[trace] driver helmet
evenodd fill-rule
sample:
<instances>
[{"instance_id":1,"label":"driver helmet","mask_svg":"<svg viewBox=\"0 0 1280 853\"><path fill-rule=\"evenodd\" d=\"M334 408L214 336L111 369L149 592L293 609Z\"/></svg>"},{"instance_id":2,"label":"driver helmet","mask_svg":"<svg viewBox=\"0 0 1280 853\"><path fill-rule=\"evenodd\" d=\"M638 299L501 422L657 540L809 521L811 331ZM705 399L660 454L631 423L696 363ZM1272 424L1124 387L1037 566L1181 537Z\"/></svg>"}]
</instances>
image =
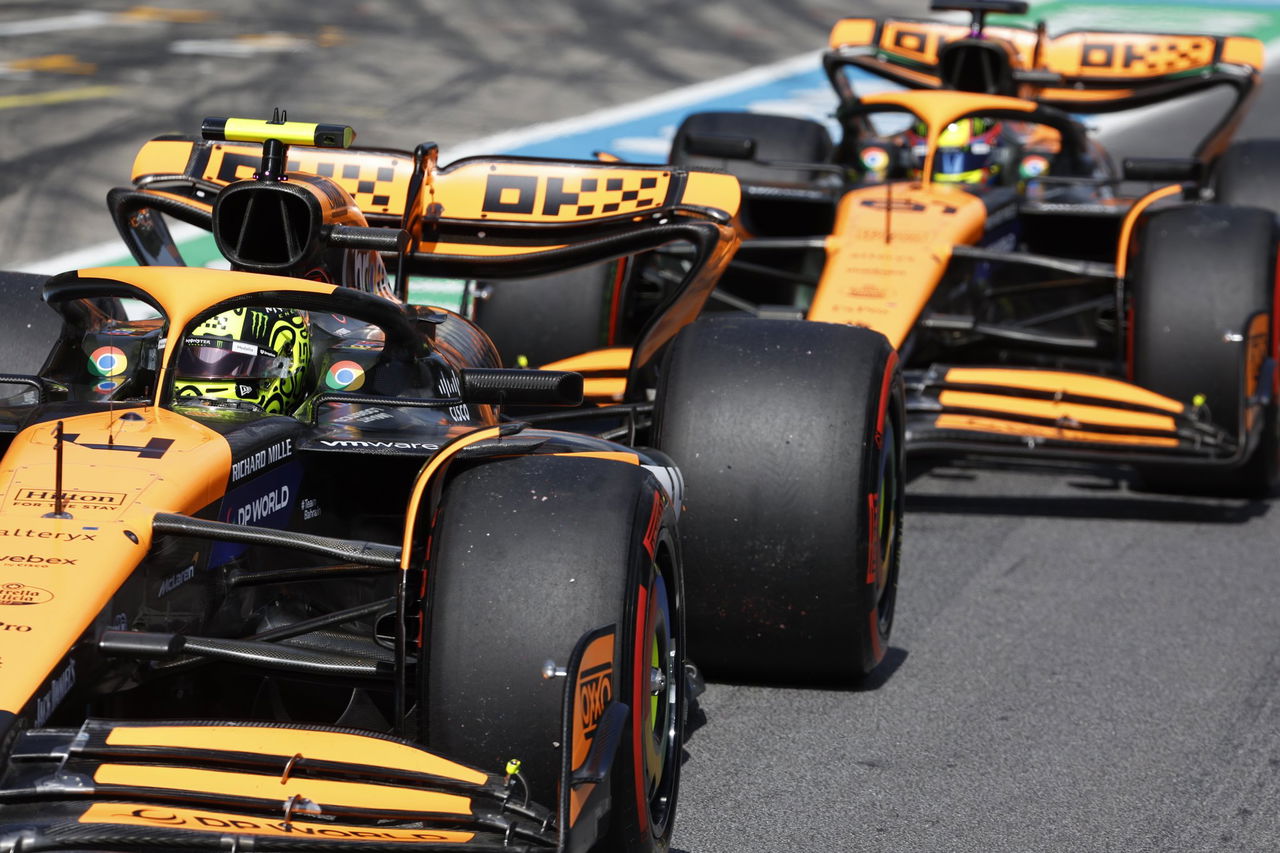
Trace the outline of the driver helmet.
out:
<instances>
[{"instance_id":1,"label":"driver helmet","mask_svg":"<svg viewBox=\"0 0 1280 853\"><path fill-rule=\"evenodd\" d=\"M939 136L934 162L933 182L990 186L1002 178L999 152L1002 145L1003 124L989 118L969 117L949 124ZM920 123L909 132L910 141L918 141L917 148L922 152L925 141L925 128ZM918 163L924 159L918 156Z\"/></svg>"},{"instance_id":2,"label":"driver helmet","mask_svg":"<svg viewBox=\"0 0 1280 853\"><path fill-rule=\"evenodd\" d=\"M955 122L947 126L939 136L935 162L933 180L940 183L962 183L984 185L993 183L999 179L1000 168L996 156L1001 141L1002 125L998 122L988 119L973 117Z\"/></svg>"},{"instance_id":3,"label":"driver helmet","mask_svg":"<svg viewBox=\"0 0 1280 853\"><path fill-rule=\"evenodd\" d=\"M193 329L183 342L176 369L175 397L223 398L272 414L287 414L295 410L306 395L311 343L309 322L305 313L285 308L241 307L212 316Z\"/></svg>"}]
</instances>

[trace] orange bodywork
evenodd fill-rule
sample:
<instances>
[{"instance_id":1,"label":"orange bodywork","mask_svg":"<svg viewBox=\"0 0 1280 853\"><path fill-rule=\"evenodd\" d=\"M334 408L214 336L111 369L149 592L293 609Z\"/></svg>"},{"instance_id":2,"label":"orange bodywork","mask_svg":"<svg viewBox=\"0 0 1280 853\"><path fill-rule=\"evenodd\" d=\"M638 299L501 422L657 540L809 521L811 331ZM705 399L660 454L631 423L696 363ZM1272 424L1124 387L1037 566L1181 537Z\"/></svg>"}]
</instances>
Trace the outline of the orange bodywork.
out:
<instances>
[{"instance_id":1,"label":"orange bodywork","mask_svg":"<svg viewBox=\"0 0 1280 853\"><path fill-rule=\"evenodd\" d=\"M838 20L829 37L829 46L834 49L849 47L874 46L885 52L916 62L932 65L937 62L938 51L944 43L969 36L970 26L926 21L885 20L879 40L875 39L877 20L863 18ZM989 26L984 30L988 37L1005 40L1012 44L1023 62L1030 64L1037 43L1034 31L1015 27Z\"/></svg>"},{"instance_id":2,"label":"orange bodywork","mask_svg":"<svg viewBox=\"0 0 1280 853\"><path fill-rule=\"evenodd\" d=\"M0 599L36 594L32 605L5 612L29 631L0 631L0 660L4 660L4 678L0 680L0 710L18 712L76 641L86 631L149 550L152 516L158 511L192 514L222 498L231 462L230 446L219 434L188 419L162 409L129 410L140 419L130 420L106 411L64 419L63 499L70 520L43 517L55 509L55 423L44 422L17 434L0 467L0 523L11 544L0 558ZM156 440L172 442L159 459L122 449ZM122 448L114 452L103 451L109 440Z\"/></svg>"},{"instance_id":3,"label":"orange bodywork","mask_svg":"<svg viewBox=\"0 0 1280 853\"><path fill-rule=\"evenodd\" d=\"M1031 400L984 393L946 390L940 393L939 402L945 407L986 410L1039 418L1047 418L1065 422L1092 423L1110 427L1124 427L1134 429L1174 430L1175 424L1173 417L1130 411L1114 408L1054 400Z\"/></svg>"},{"instance_id":4,"label":"orange bodywork","mask_svg":"<svg viewBox=\"0 0 1280 853\"><path fill-rule=\"evenodd\" d=\"M1132 445L1150 448L1173 448L1178 446L1177 428L1186 408L1182 403L1124 381L1090 374L1032 369L980 368L950 368L942 378L944 389L937 395L942 411L933 422L934 428L1080 442ZM1027 421L1053 421L1053 425Z\"/></svg>"},{"instance_id":5,"label":"orange bodywork","mask_svg":"<svg viewBox=\"0 0 1280 853\"><path fill-rule=\"evenodd\" d=\"M827 262L806 319L866 326L885 334L897 348L910 332L948 266L952 245L976 243L983 233L986 209L980 199L951 187L895 184L856 190L845 195L839 205L833 235L826 240Z\"/></svg>"},{"instance_id":6,"label":"orange bodywork","mask_svg":"<svg viewBox=\"0 0 1280 853\"><path fill-rule=\"evenodd\" d=\"M1170 185L1152 191L1133 203L1125 217L1121 229L1117 247L1116 264L1116 276L1123 278L1127 273L1128 250L1133 229L1144 211L1154 204L1163 200L1177 198L1182 192L1182 187L1178 185Z\"/></svg>"},{"instance_id":7,"label":"orange bodywork","mask_svg":"<svg viewBox=\"0 0 1280 853\"><path fill-rule=\"evenodd\" d=\"M1146 391L1126 382L1096 375L1044 370L987 368L952 368L945 373L946 382L974 386L991 386L1090 397L1103 401L1129 402L1178 414L1186 409L1182 403L1151 391Z\"/></svg>"},{"instance_id":8,"label":"orange bodywork","mask_svg":"<svg viewBox=\"0 0 1280 853\"><path fill-rule=\"evenodd\" d=\"M1208 67L1214 62L1215 49L1221 44L1221 61L1262 70L1265 58L1261 42L1249 37L1091 31L1074 31L1040 41L1034 30L1019 27L985 26L983 36L1010 44L1020 67L1051 71L1070 78L1110 80L1148 78ZM970 26L923 20L857 18L838 21L827 40L831 49L874 47L886 55L925 66L936 66L942 45L970 36Z\"/></svg>"},{"instance_id":9,"label":"orange bodywork","mask_svg":"<svg viewBox=\"0 0 1280 853\"><path fill-rule=\"evenodd\" d=\"M214 431L167 409L148 407L77 415L63 419L62 499L69 520L45 517L55 510L55 422L41 422L15 435L0 465L0 527L11 539L7 554L0 554L0 602L30 605L4 610L18 628L0 631L0 658L4 663L4 677L0 681L0 711L19 712L67 652L88 629L148 551L155 512L194 514L223 498L232 460L228 441ZM208 305L235 295L282 288L330 292L333 286L194 268L126 268L85 269L81 276L133 282L155 295L165 308L173 335ZM165 366L178 348L166 347ZM58 676L75 680L74 668ZM162 444L162 454L143 452Z\"/></svg>"},{"instance_id":10,"label":"orange bodywork","mask_svg":"<svg viewBox=\"0 0 1280 853\"><path fill-rule=\"evenodd\" d=\"M949 414L939 416L934 423L935 428L946 430L959 430L1001 435L1008 435L1079 442L1087 442L1129 445L1152 448L1176 448L1180 442L1173 436L1167 437L1090 432L1076 428L1039 426L1016 421L1005 421L997 418Z\"/></svg>"},{"instance_id":11,"label":"orange bodywork","mask_svg":"<svg viewBox=\"0 0 1280 853\"><path fill-rule=\"evenodd\" d=\"M198 792L218 797L259 799L275 804L296 795L321 805L327 813L370 813L397 811L431 814L470 815L471 799L464 796L433 791L368 783L324 780L299 776L290 778L282 787L280 776L240 772L142 764L101 764L93 775L94 785L116 787Z\"/></svg>"},{"instance_id":12,"label":"orange bodywork","mask_svg":"<svg viewBox=\"0 0 1280 853\"><path fill-rule=\"evenodd\" d=\"M544 365L543 369L579 372L583 375L585 400L606 404L622 400L626 389L627 374L633 352L630 348L614 347L589 352L573 356Z\"/></svg>"},{"instance_id":13,"label":"orange bodywork","mask_svg":"<svg viewBox=\"0 0 1280 853\"><path fill-rule=\"evenodd\" d=\"M672 169L603 162L544 162L506 158L468 158L438 170L430 169L419 198L422 208L414 211L415 217L446 218L483 222L572 224L613 216L640 215L665 205L713 209L732 215L740 204L740 187L733 176L709 172L681 171L678 183ZM289 148L288 171L323 175L345 189L364 213L403 217L408 200L414 158L406 152L309 148L295 145ZM261 147L255 144L223 143L208 145L193 141L153 140L146 143L135 158L131 180L151 193L163 192L163 179L185 176L218 186L253 177L261 158ZM475 254L510 254L510 250L481 243L466 246ZM459 254L463 251L424 240L418 251ZM559 246L528 246L528 252ZM183 197L184 202L201 206L199 201ZM208 150L207 158L200 160L201 150Z\"/></svg>"},{"instance_id":14,"label":"orange bodywork","mask_svg":"<svg viewBox=\"0 0 1280 853\"><path fill-rule=\"evenodd\" d=\"M1143 78L1186 71L1206 67L1212 63L1217 40L1210 36L1133 34L1127 33L1076 32L1065 34L1049 41L1044 48L1044 67L1068 77L1109 79Z\"/></svg>"},{"instance_id":15,"label":"orange bodywork","mask_svg":"<svg viewBox=\"0 0 1280 853\"><path fill-rule=\"evenodd\" d=\"M479 785L487 781L485 774L393 740L344 732L324 732L311 730L247 725L223 726L134 725L114 727L106 736L106 744L115 747L160 747L250 753L287 759L295 755L332 762L379 767L440 776Z\"/></svg>"}]
</instances>

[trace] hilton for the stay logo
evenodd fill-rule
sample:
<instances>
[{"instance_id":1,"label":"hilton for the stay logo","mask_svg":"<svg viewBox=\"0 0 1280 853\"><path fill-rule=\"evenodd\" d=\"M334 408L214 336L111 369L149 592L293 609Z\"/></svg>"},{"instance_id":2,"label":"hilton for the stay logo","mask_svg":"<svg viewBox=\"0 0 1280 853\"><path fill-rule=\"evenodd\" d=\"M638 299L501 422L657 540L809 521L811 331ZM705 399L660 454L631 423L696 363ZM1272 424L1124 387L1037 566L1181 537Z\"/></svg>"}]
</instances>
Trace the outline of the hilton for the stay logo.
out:
<instances>
[{"instance_id":1,"label":"hilton for the stay logo","mask_svg":"<svg viewBox=\"0 0 1280 853\"><path fill-rule=\"evenodd\" d=\"M115 510L123 506L127 498L126 493L71 490L64 490L61 495L64 506L71 509ZM54 504L57 494L54 489L23 488L19 490L12 502L18 506L37 506Z\"/></svg>"}]
</instances>

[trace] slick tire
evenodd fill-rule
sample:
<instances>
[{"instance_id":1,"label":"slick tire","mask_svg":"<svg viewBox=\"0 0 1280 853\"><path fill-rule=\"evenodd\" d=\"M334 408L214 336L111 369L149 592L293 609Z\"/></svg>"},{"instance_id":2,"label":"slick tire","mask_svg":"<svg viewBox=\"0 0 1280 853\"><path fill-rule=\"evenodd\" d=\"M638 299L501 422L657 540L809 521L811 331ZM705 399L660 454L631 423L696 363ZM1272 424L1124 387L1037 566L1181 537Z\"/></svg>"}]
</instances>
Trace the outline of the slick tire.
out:
<instances>
[{"instance_id":1,"label":"slick tire","mask_svg":"<svg viewBox=\"0 0 1280 853\"><path fill-rule=\"evenodd\" d=\"M617 262L589 266L534 278L498 280L479 282L483 295L475 301L475 321L493 340L505 366L516 367L522 356L530 367L538 367L564 358L607 346L614 305L620 299Z\"/></svg>"},{"instance_id":2,"label":"slick tire","mask_svg":"<svg viewBox=\"0 0 1280 853\"><path fill-rule=\"evenodd\" d=\"M1134 382L1189 405L1201 399L1212 422L1232 436L1243 436L1251 430L1243 401L1258 392L1264 359L1276 360L1274 316L1278 231L1275 216L1263 209L1197 204L1157 211L1146 217L1135 231L1128 282ZM1253 418L1261 418L1258 441L1240 466L1143 466L1138 470L1144 485L1155 490L1258 497L1270 493L1280 473L1280 424L1273 377L1269 401Z\"/></svg>"},{"instance_id":3,"label":"slick tire","mask_svg":"<svg viewBox=\"0 0 1280 853\"><path fill-rule=\"evenodd\" d=\"M533 801L555 808L561 764L561 718L565 679L543 677L547 660L565 666L576 641L590 630L611 625L617 626L615 698L630 707L629 722L610 774L613 809L600 849L649 853L668 849L677 797L686 697L682 591L674 508L662 502L651 475L637 465L581 457L523 456L483 464L459 475L446 489L435 533L429 580L424 698L428 744L439 753L492 772L499 772L510 758L520 758Z\"/></svg>"},{"instance_id":4,"label":"slick tire","mask_svg":"<svg viewBox=\"0 0 1280 853\"><path fill-rule=\"evenodd\" d=\"M898 575L903 504L903 388L895 351L880 333L843 325L734 317L700 320L679 333L666 356L656 395L654 444L673 458L685 480L685 509L680 522L686 581L690 657L711 676L752 681L849 681L870 673L884 657L892 625Z\"/></svg>"},{"instance_id":5,"label":"slick tire","mask_svg":"<svg viewBox=\"0 0 1280 853\"><path fill-rule=\"evenodd\" d=\"M5 320L0 326L0 359L9 373L34 374L40 369L58 336L61 325L60 317L42 301L42 287L48 276L20 272L0 271L0 303L5 306ZM0 386L0 397L7 396L15 386Z\"/></svg>"},{"instance_id":6,"label":"slick tire","mask_svg":"<svg viewBox=\"0 0 1280 853\"><path fill-rule=\"evenodd\" d=\"M690 150L690 139L695 136L748 138L754 140L754 160L808 163L824 163L829 161L833 150L832 138L823 124L811 120L793 117L743 112L697 112L685 118L674 136L670 157L673 164L724 169L744 181L805 184L813 181L819 173L763 167L749 160L723 159L701 155Z\"/></svg>"},{"instance_id":7,"label":"slick tire","mask_svg":"<svg viewBox=\"0 0 1280 853\"><path fill-rule=\"evenodd\" d=\"M1214 191L1214 201L1219 204L1260 207L1280 214L1280 139L1254 139L1234 143L1216 161L1211 172L1210 185Z\"/></svg>"}]
</instances>

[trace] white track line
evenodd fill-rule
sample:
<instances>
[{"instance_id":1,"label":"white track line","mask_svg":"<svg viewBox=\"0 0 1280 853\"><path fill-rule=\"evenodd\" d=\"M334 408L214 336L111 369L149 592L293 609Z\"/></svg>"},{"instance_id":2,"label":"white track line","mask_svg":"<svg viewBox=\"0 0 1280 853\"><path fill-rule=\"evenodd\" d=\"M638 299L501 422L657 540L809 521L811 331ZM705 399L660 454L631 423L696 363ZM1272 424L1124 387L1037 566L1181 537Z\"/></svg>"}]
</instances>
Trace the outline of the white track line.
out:
<instances>
[{"instance_id":1,"label":"white track line","mask_svg":"<svg viewBox=\"0 0 1280 853\"><path fill-rule=\"evenodd\" d=\"M73 14L35 19L0 23L0 37L11 36L21 36L99 27L119 17L114 13L95 11L85 11Z\"/></svg>"},{"instance_id":2,"label":"white track line","mask_svg":"<svg viewBox=\"0 0 1280 853\"><path fill-rule=\"evenodd\" d=\"M542 142L561 136L593 130L612 124L619 124L753 87L765 85L790 75L819 68L822 51L817 50L715 80L691 85L616 107L605 108L572 118L539 124L463 143L448 150L448 161Z\"/></svg>"},{"instance_id":3,"label":"white track line","mask_svg":"<svg viewBox=\"0 0 1280 853\"><path fill-rule=\"evenodd\" d=\"M17 271L51 275L69 270L95 267L129 255L129 251L122 239L118 239L89 246L45 260L32 262L26 265L17 267ZM167 220L174 241L180 244L208 235L208 231L195 226L173 220Z\"/></svg>"}]
</instances>

